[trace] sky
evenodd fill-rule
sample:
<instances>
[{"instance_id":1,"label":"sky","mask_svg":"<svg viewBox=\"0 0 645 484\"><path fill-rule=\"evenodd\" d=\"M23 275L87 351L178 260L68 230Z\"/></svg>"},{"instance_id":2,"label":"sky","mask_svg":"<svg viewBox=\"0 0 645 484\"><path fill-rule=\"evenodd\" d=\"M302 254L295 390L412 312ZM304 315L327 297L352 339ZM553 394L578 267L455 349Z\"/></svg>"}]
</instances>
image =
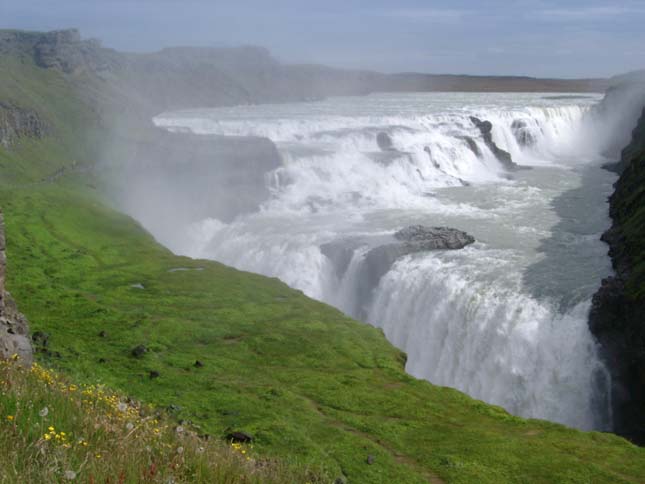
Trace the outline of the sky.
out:
<instances>
[{"instance_id":1,"label":"sky","mask_svg":"<svg viewBox=\"0 0 645 484\"><path fill-rule=\"evenodd\" d=\"M292 63L319 63L338 67L368 69L386 72L415 72L469 74L526 75L542 77L604 77L645 67L645 1L573 0L451 0L426 1L418 0L327 0L323 1L281 0L0 0L0 28L50 30L73 27L79 28L83 36L100 39L105 46L127 51L150 51L177 45L212 46L258 45L266 47L281 61Z\"/></svg>"}]
</instances>

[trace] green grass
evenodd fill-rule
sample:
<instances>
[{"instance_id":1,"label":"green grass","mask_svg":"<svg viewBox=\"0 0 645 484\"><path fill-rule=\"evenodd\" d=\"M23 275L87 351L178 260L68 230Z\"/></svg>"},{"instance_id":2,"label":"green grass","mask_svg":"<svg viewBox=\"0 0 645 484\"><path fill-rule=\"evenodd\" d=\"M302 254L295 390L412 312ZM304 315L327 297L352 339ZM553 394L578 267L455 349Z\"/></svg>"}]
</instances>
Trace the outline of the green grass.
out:
<instances>
[{"instance_id":1,"label":"green grass","mask_svg":"<svg viewBox=\"0 0 645 484\"><path fill-rule=\"evenodd\" d=\"M645 451L620 438L606 434L580 432L547 422L521 419L448 388L437 387L411 377L404 372L404 355L390 345L379 330L352 320L274 279L237 271L217 263L173 256L131 219L112 210L90 186L100 186L100 181L71 174L49 184L39 180L74 161L90 162L96 149L92 110L55 74L11 61L12 76L23 76L26 82L7 80L6 69L0 72L0 94L41 112L54 126L53 136L41 141L25 141L7 151L0 149L0 205L5 213L8 254L8 286L34 330L50 333L50 346L36 357L44 364L62 370L77 382L102 382L147 403L175 408L176 418L190 420L203 432L220 438L230 429L244 429L256 437L255 451L297 470L315 468L333 479L344 474L351 483L645 483ZM136 359L130 351L141 343L151 351ZM179 266L204 270L168 272ZM159 372L159 378L150 379L150 371ZM194 366L196 359L204 363L202 369Z\"/></svg>"},{"instance_id":2,"label":"green grass","mask_svg":"<svg viewBox=\"0 0 645 484\"><path fill-rule=\"evenodd\" d=\"M32 324L32 331L45 331L52 335L48 351L61 353L59 358L42 354L39 359L74 376L79 381L100 381L160 407L180 406L177 417L193 421L205 431L219 437L229 428L246 430L256 435L258 452L280 458L294 466L323 466L331 477L344 474L353 482L477 482L609 482L644 482L645 452L617 437L595 433L583 433L546 422L518 419L497 408L474 400L458 392L413 379L404 372L404 356L391 346L377 329L345 318L339 311L312 300L276 280L241 272L216 263L178 257L161 247L132 220L105 207L90 191L72 187L84 185L70 181L63 185L16 188L0 192L0 202L4 208L8 235L9 287ZM141 343L151 350L141 359L134 358L129 351ZM200 271L167 272L176 267L205 268ZM149 379L149 371L159 371L160 378ZM366 464L367 455L375 456L374 465ZM203 368L194 368L196 359L205 363ZM131 287L141 282L145 289Z\"/></svg>"},{"instance_id":3,"label":"green grass","mask_svg":"<svg viewBox=\"0 0 645 484\"><path fill-rule=\"evenodd\" d=\"M280 484L287 482L323 483L313 471L294 472L275 461L257 457L253 444L204 439L189 428L163 418L156 409L144 406L108 389L91 385L78 387L59 375L36 364L27 369L18 362L2 361L0 365L0 431L0 483L38 484L63 481L137 483L177 483Z\"/></svg>"}]
</instances>

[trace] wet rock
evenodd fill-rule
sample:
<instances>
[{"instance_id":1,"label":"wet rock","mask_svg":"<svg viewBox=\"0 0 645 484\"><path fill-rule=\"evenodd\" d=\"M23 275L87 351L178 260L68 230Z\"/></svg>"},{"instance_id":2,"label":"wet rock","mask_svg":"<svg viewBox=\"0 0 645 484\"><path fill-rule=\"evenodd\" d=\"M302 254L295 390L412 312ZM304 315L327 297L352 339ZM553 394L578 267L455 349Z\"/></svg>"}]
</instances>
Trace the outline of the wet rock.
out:
<instances>
[{"instance_id":1,"label":"wet rock","mask_svg":"<svg viewBox=\"0 0 645 484\"><path fill-rule=\"evenodd\" d=\"M433 250L457 250L475 242L475 238L464 232L456 229L445 227L427 227L420 225L413 225L400 230L394 234L395 239L404 242L406 247L415 252Z\"/></svg>"},{"instance_id":2,"label":"wet rock","mask_svg":"<svg viewBox=\"0 0 645 484\"><path fill-rule=\"evenodd\" d=\"M513 162L510 154L504 150L500 149L492 139L492 130L493 126L490 121L483 121L476 117L472 116L469 118L473 124L477 127L482 135L484 142L493 154L507 170L515 170L519 168L517 164Z\"/></svg>"},{"instance_id":3,"label":"wet rock","mask_svg":"<svg viewBox=\"0 0 645 484\"><path fill-rule=\"evenodd\" d=\"M436 250L456 250L461 249L474 242L475 238L464 232L456 229L445 227L427 227L419 225L414 225L403 229L392 235L368 237L359 237L343 239L324 244L320 248L322 253L331 260L338 278L342 279L351 264L355 264L356 276L362 283L355 285L356 294L350 299L358 303L354 308L348 308L349 314L364 321L367 316L365 308L369 306L374 288L378 286L381 279L398 259L404 256L420 252ZM360 257L360 261L354 261L354 257Z\"/></svg>"},{"instance_id":4,"label":"wet rock","mask_svg":"<svg viewBox=\"0 0 645 484\"><path fill-rule=\"evenodd\" d=\"M482 153L474 139L468 136L464 136L465 137L462 137L463 141L467 144L468 148L479 158L483 157L482 156Z\"/></svg>"},{"instance_id":5,"label":"wet rock","mask_svg":"<svg viewBox=\"0 0 645 484\"><path fill-rule=\"evenodd\" d=\"M99 337L103 338L107 337L107 332L103 330L99 332Z\"/></svg>"},{"instance_id":6,"label":"wet rock","mask_svg":"<svg viewBox=\"0 0 645 484\"><path fill-rule=\"evenodd\" d=\"M244 431L235 431L227 433L226 437L227 440L240 443L249 443L253 441L254 437L250 434Z\"/></svg>"},{"instance_id":7,"label":"wet rock","mask_svg":"<svg viewBox=\"0 0 645 484\"><path fill-rule=\"evenodd\" d=\"M139 345L137 346L131 350L131 355L136 358L142 358L148 351L147 347L144 345Z\"/></svg>"},{"instance_id":8,"label":"wet rock","mask_svg":"<svg viewBox=\"0 0 645 484\"><path fill-rule=\"evenodd\" d=\"M201 368L205 365L199 360L196 360L194 364L194 367L197 368Z\"/></svg>"},{"instance_id":9,"label":"wet rock","mask_svg":"<svg viewBox=\"0 0 645 484\"><path fill-rule=\"evenodd\" d=\"M154 370L153 370L149 372L149 378L151 379L155 379L160 377L160 373L158 371Z\"/></svg>"},{"instance_id":10,"label":"wet rock","mask_svg":"<svg viewBox=\"0 0 645 484\"><path fill-rule=\"evenodd\" d=\"M511 130L519 145L525 147L530 147L536 144L537 140L534 135L530 130L526 121L522 120L514 120L511 126Z\"/></svg>"},{"instance_id":11,"label":"wet rock","mask_svg":"<svg viewBox=\"0 0 645 484\"><path fill-rule=\"evenodd\" d=\"M387 133L383 132L379 132L376 139L378 147L383 151L390 151L394 150L393 143L391 137Z\"/></svg>"},{"instance_id":12,"label":"wet rock","mask_svg":"<svg viewBox=\"0 0 645 484\"><path fill-rule=\"evenodd\" d=\"M435 161L432 156L432 152L430 147L426 146L424 148L424 152L426 152L427 153L430 160L434 167L438 169L442 169L441 168L438 162Z\"/></svg>"}]
</instances>

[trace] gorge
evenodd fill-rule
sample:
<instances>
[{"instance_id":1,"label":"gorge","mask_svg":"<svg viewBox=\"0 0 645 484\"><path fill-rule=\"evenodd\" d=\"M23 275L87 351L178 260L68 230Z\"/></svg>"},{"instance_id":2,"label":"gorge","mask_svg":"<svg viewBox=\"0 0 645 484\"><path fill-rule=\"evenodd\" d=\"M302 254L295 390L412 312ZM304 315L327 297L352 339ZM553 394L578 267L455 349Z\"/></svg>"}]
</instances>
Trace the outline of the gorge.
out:
<instances>
[{"instance_id":1,"label":"gorge","mask_svg":"<svg viewBox=\"0 0 645 484\"><path fill-rule=\"evenodd\" d=\"M642 369L642 111L645 100L639 75L626 79L565 81L523 78L396 75L280 64L261 48L169 49L154 54L123 54L81 39L76 31L46 33L2 31L0 35L0 198L8 225L9 287L29 321L33 337L47 333L47 349L35 358L87 381L101 381L154 404L209 435L253 434L258 451L305 468L317 468L337 482L556 482L568 472L572 482L640 482L645 461L641 449L606 431L613 431L639 442Z\"/></svg>"}]
</instances>

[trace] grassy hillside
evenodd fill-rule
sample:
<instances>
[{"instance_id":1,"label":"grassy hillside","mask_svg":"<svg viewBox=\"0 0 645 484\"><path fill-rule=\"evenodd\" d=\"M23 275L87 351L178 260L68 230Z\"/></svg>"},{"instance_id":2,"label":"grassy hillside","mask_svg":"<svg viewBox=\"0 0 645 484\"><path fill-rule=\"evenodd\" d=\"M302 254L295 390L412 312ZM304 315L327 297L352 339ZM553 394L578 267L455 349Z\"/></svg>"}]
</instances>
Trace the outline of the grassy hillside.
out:
<instances>
[{"instance_id":1,"label":"grassy hillside","mask_svg":"<svg viewBox=\"0 0 645 484\"><path fill-rule=\"evenodd\" d=\"M472 399L459 392L413 379L404 372L405 356L389 344L379 330L344 317L339 311L310 299L277 280L238 271L214 262L177 257L156 243L137 223L109 208L95 188L101 183L90 175L59 168L92 161L99 134L98 116L78 97L62 75L34 67L29 62L3 59L0 71L0 99L37 110L52 125L51 135L41 140L23 139L8 149L0 148L0 204L6 216L9 288L36 331L49 333L49 344L36 355L41 364L61 370L77 382L104 383L145 402L169 409L174 416L198 424L200 431L220 438L233 429L253 433L257 455L276 457L295 469L315 468L331 482L342 476L352 483L629 483L645 482L645 451L613 435L579 432L556 424L512 417L503 410ZM147 351L137 357L131 351L142 344Z\"/></svg>"}]
</instances>

